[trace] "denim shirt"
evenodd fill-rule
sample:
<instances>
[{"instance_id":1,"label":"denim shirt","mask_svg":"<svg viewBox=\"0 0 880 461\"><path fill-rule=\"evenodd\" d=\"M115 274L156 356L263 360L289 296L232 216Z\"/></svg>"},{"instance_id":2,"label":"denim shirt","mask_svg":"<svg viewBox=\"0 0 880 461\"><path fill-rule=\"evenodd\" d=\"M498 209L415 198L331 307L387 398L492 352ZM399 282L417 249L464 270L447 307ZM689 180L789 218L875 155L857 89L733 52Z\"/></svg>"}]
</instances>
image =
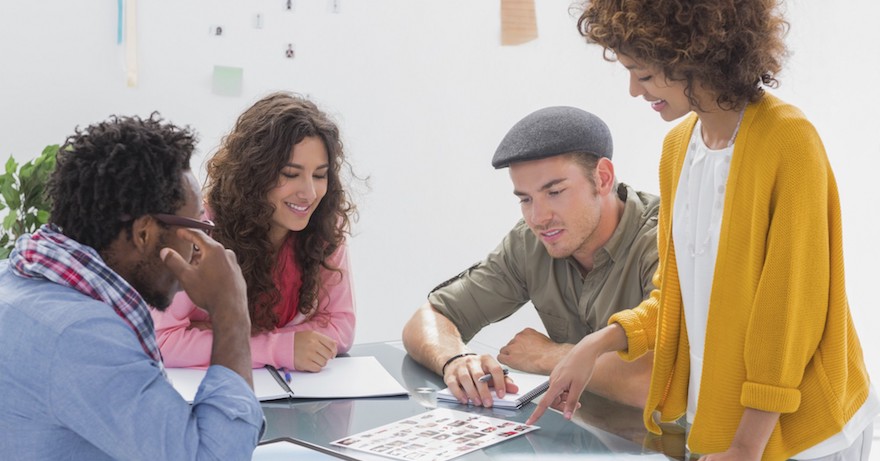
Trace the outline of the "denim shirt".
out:
<instances>
[{"instance_id":1,"label":"denim shirt","mask_svg":"<svg viewBox=\"0 0 880 461\"><path fill-rule=\"evenodd\" d=\"M250 460L264 422L261 407L245 380L228 368L216 365L210 367L191 406L180 396L141 347L134 333L109 306L71 289L42 280L23 279L12 274L6 260L0 263L0 459L33 460L70 459L182 460L197 459Z\"/></svg>"}]
</instances>

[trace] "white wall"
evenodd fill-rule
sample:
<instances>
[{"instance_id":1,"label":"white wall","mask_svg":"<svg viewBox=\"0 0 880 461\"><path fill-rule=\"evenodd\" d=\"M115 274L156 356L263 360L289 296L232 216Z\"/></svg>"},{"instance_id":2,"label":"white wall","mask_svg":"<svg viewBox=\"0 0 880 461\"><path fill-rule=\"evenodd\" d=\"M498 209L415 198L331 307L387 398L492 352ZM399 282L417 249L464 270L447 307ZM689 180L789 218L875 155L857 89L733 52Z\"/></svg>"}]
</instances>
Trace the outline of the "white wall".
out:
<instances>
[{"instance_id":1,"label":"white wall","mask_svg":"<svg viewBox=\"0 0 880 461\"><path fill-rule=\"evenodd\" d=\"M538 0L539 40L517 47L499 46L499 0L342 0L340 14L330 13L329 0L294 0L294 12L283 10L285 0L140 0L138 10L139 87L126 88L122 48L115 43L116 3L108 1L60 0L3 0L0 9L0 156L33 157L45 144L61 142L75 125L87 125L114 113L147 115L155 109L176 123L189 124L201 132L201 156L211 152L242 110L268 91L284 89L307 93L339 120L350 157L359 173L370 176L369 189L359 187L360 220L351 243L359 308L358 343L398 338L403 324L433 286L486 255L519 216L506 171L494 171L488 163L497 144L512 124L537 107L565 104L583 107L605 118L615 136L615 162L620 178L645 190L657 192L657 161L662 136L672 126L660 120L644 101L628 97L626 75L619 65L602 61L599 47L586 45L576 31L567 0ZM845 0L834 2L788 1L792 55L776 94L800 106L816 125L825 142L841 188L850 301L873 376L880 377L880 341L876 289L880 249L874 237L880 224L876 207L876 176L880 168L880 96L876 82L880 73L880 10L874 0ZM244 67L244 94L239 97L214 96L210 91L214 64ZM538 317L526 310L477 337L497 346ZM296 43L297 58L288 61L283 54L288 42ZM209 25L223 25L224 36L209 36ZM265 16L262 30L251 27L257 12Z\"/></svg>"}]
</instances>

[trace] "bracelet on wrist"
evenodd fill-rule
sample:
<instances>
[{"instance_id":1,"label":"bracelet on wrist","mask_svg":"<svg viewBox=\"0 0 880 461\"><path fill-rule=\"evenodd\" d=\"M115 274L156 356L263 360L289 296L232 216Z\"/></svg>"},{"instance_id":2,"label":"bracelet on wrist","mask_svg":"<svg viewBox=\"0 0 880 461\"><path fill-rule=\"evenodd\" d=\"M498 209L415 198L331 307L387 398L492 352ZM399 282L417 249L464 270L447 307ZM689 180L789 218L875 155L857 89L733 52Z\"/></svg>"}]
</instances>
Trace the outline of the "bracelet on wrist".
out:
<instances>
[{"instance_id":1,"label":"bracelet on wrist","mask_svg":"<svg viewBox=\"0 0 880 461\"><path fill-rule=\"evenodd\" d=\"M445 376L445 370L448 365L454 361L458 359L466 356L470 356L477 355L476 353L471 352L468 352L464 353L458 354L448 359L444 364L441 369L441 376Z\"/></svg>"}]
</instances>

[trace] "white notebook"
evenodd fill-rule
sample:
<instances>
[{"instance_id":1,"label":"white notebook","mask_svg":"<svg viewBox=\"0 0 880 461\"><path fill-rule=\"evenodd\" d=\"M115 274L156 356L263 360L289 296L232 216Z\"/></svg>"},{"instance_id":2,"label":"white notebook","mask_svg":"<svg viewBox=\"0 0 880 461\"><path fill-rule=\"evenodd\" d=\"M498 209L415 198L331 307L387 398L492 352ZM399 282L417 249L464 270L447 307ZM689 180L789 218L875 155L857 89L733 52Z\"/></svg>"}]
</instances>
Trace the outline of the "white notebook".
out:
<instances>
[{"instance_id":1,"label":"white notebook","mask_svg":"<svg viewBox=\"0 0 880 461\"><path fill-rule=\"evenodd\" d=\"M518 393L509 393L505 394L504 398L498 398L493 387L489 386L493 396L493 406L500 408L519 408L547 390L549 386L549 377L547 376L522 373L511 371L508 376L518 385L519 389ZM437 401L458 402L458 401L447 387L437 393Z\"/></svg>"},{"instance_id":2,"label":"white notebook","mask_svg":"<svg viewBox=\"0 0 880 461\"><path fill-rule=\"evenodd\" d=\"M332 359L319 373L299 372L291 372L291 383L285 382L284 375L270 367L253 369L254 391L258 399L262 401L290 398L350 398L396 396L407 395L407 391L387 371L374 357L339 357ZM178 368L165 369L173 386L187 401L192 402L200 384L206 373L206 369Z\"/></svg>"}]
</instances>

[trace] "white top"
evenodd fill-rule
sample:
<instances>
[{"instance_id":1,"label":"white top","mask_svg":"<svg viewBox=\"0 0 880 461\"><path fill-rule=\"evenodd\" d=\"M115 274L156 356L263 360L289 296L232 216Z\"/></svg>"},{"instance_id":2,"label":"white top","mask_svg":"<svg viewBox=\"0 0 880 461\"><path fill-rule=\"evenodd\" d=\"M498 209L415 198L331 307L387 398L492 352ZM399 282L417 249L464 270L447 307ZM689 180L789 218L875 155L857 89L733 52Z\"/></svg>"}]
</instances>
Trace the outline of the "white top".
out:
<instances>
[{"instance_id":1,"label":"white top","mask_svg":"<svg viewBox=\"0 0 880 461\"><path fill-rule=\"evenodd\" d=\"M726 186L733 150L733 146L718 150L711 150L704 143L701 134L701 125L698 121L693 131L681 174L675 199L673 213L673 238L690 349L690 382L687 412L687 422L692 423L696 411L702 370L709 301L714 274Z\"/></svg>"},{"instance_id":2,"label":"white top","mask_svg":"<svg viewBox=\"0 0 880 461\"><path fill-rule=\"evenodd\" d=\"M715 268L726 187L734 145L718 150L708 149L701 136L701 125L698 121L693 131L681 174L674 203L672 231L685 319L690 347L690 374L687 413L687 423L692 423L696 413L702 372L709 303ZM804 460L826 456L848 448L880 412L880 398L875 388L871 385L868 399L838 434L790 458Z\"/></svg>"}]
</instances>

